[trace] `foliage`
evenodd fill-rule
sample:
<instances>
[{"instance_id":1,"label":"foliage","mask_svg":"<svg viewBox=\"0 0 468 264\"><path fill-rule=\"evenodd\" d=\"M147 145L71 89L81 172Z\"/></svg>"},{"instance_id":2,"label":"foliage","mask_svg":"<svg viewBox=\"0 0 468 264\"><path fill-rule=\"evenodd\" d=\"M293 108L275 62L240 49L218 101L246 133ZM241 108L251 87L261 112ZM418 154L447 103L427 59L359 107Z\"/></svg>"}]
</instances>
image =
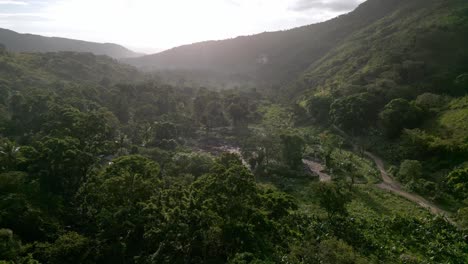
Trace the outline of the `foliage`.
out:
<instances>
[{"instance_id":1,"label":"foliage","mask_svg":"<svg viewBox=\"0 0 468 264\"><path fill-rule=\"evenodd\" d=\"M462 227L466 227L466 186L465 182L467 98L464 94L466 79L467 4L461 0L437 1L379 1L369 0L352 13L326 23L280 33L287 41L274 41L273 32L257 36L270 47L259 65L242 67L250 76L240 77L229 71L233 79L242 78L245 85L226 90L232 83L215 88L186 88L197 84L181 79L172 86L161 84L158 76L139 73L133 68L105 57L70 52L18 54L0 50L0 228L0 258L20 263L228 263L467 263L466 231L457 229L442 219L430 217L429 213L412 202L374 187L381 175L372 162L363 157L364 152L340 128L354 135L362 135L367 147L385 149L390 165L401 164L397 176L412 189L450 201L449 207L459 211L454 218ZM352 188L346 188L341 180L318 184L303 168L302 159L306 148L311 155L322 159L334 179L350 179ZM240 37L231 43L245 42L249 50L265 50ZM282 85L308 67L296 85ZM216 62L235 54L220 48ZM246 52L238 61L251 61L259 54ZM243 154L219 154L230 147ZM220 64L219 71L229 69L237 63ZM245 88L258 80L268 80L259 82L258 90ZM344 138L325 130L332 128ZM282 86L269 85L280 79ZM377 126L378 116L385 129ZM385 130L391 139L381 136ZM202 66L205 60L194 60ZM314 43L306 48L301 43Z\"/></svg>"},{"instance_id":2,"label":"foliage","mask_svg":"<svg viewBox=\"0 0 468 264\"><path fill-rule=\"evenodd\" d=\"M19 242L13 237L13 233L11 230L7 229L0 229L0 260L13 261L17 256L19 252L21 246Z\"/></svg>"},{"instance_id":3,"label":"foliage","mask_svg":"<svg viewBox=\"0 0 468 264\"><path fill-rule=\"evenodd\" d=\"M447 179L447 183L450 188L451 188L451 192L455 194L458 198L462 200L468 198L468 167L464 167L466 168L459 168L452 171L448 174Z\"/></svg>"},{"instance_id":4,"label":"foliage","mask_svg":"<svg viewBox=\"0 0 468 264\"><path fill-rule=\"evenodd\" d=\"M296 135L282 135L280 136L283 146L282 153L284 162L292 169L297 169L302 163L302 159L305 148L305 142L300 136Z\"/></svg>"},{"instance_id":5,"label":"foliage","mask_svg":"<svg viewBox=\"0 0 468 264\"><path fill-rule=\"evenodd\" d=\"M434 110L437 111L441 108L446 105L448 99L443 96L431 93L425 93L420 95L415 99L415 105L426 111Z\"/></svg>"},{"instance_id":6,"label":"foliage","mask_svg":"<svg viewBox=\"0 0 468 264\"><path fill-rule=\"evenodd\" d=\"M376 111L378 110L378 106L376 104L376 100L370 94L366 93L362 93L358 94L340 98L333 102L330 109L330 116L334 124L346 130L350 131L354 133L361 132L375 122L376 118Z\"/></svg>"},{"instance_id":7,"label":"foliage","mask_svg":"<svg viewBox=\"0 0 468 264\"><path fill-rule=\"evenodd\" d=\"M405 128L409 128L409 129L417 127L419 123L420 124L422 116L422 112L419 108L414 106L407 101L403 99L395 99L385 106L383 110L379 115L380 120L385 130L385 133L391 138L399 136L400 132Z\"/></svg>"},{"instance_id":8,"label":"foliage","mask_svg":"<svg viewBox=\"0 0 468 264\"><path fill-rule=\"evenodd\" d=\"M422 174L422 166L420 162L415 160L406 160L401 163L400 168L397 175L402 181L407 182L417 180L421 178Z\"/></svg>"},{"instance_id":9,"label":"foliage","mask_svg":"<svg viewBox=\"0 0 468 264\"><path fill-rule=\"evenodd\" d=\"M347 215L346 204L350 202L349 195L342 187L334 183L324 183L319 185L317 190L319 203L321 207L325 209L327 213L329 218L332 218L337 215Z\"/></svg>"},{"instance_id":10,"label":"foliage","mask_svg":"<svg viewBox=\"0 0 468 264\"><path fill-rule=\"evenodd\" d=\"M305 102L305 106L307 110L308 115L314 120L319 123L325 123L328 121L331 103L332 103L331 98L323 96L313 96Z\"/></svg>"}]
</instances>

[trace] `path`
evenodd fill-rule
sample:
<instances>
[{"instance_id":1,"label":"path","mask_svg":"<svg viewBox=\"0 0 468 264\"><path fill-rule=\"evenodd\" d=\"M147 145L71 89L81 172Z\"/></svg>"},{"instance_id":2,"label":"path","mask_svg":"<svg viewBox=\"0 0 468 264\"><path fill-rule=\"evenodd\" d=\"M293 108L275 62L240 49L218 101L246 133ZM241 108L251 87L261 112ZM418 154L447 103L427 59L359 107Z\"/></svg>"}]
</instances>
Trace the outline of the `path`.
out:
<instances>
[{"instance_id":1,"label":"path","mask_svg":"<svg viewBox=\"0 0 468 264\"><path fill-rule=\"evenodd\" d=\"M411 201L416 203L420 206L429 210L432 214L439 215L443 216L447 221L454 225L457 225L454 221L449 218L450 214L446 211L435 205L419 195L407 192L402 188L401 184L397 182L389 175L385 169L384 163L382 159L375 155L367 151L364 151L364 154L374 161L377 167L380 172L383 182L377 185L377 187L383 190L386 190L403 197ZM342 130L336 126L333 126L335 130L342 134L346 138L350 137ZM358 149L359 147L355 144L353 144L353 148Z\"/></svg>"},{"instance_id":2,"label":"path","mask_svg":"<svg viewBox=\"0 0 468 264\"><path fill-rule=\"evenodd\" d=\"M332 178L331 176L323 172L325 169L322 164L309 160L303 159L303 163L308 166L308 167L312 172L316 173L319 177L321 182L330 182Z\"/></svg>"},{"instance_id":3,"label":"path","mask_svg":"<svg viewBox=\"0 0 468 264\"><path fill-rule=\"evenodd\" d=\"M450 214L446 211L435 205L419 195L412 193L407 192L402 188L401 184L395 181L386 171L384 166L384 162L380 158L373 154L369 152L365 151L364 154L373 160L380 172L383 182L377 185L378 188L392 192L409 200L416 203L422 207L428 209L432 214L439 215L443 216L448 221L453 224L455 224L449 217Z\"/></svg>"}]
</instances>

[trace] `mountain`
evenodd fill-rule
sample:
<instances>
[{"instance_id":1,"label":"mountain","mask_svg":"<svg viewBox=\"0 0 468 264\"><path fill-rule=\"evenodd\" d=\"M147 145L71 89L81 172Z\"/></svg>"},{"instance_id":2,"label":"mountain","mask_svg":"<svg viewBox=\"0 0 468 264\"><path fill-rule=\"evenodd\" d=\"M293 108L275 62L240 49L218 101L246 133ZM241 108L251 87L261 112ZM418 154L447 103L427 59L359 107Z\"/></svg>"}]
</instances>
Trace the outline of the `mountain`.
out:
<instances>
[{"instance_id":1,"label":"mountain","mask_svg":"<svg viewBox=\"0 0 468 264\"><path fill-rule=\"evenodd\" d=\"M241 76L247 76L258 81L278 82L283 83L290 81L316 61L323 57L329 51L344 41L348 36L393 12L406 2L402 0L371 0L362 4L354 11L350 13L325 22L284 31L274 32L268 32L251 36L243 36L228 40L203 42L179 47L160 53L126 60L129 64L148 70L202 70Z\"/></svg>"},{"instance_id":2,"label":"mountain","mask_svg":"<svg viewBox=\"0 0 468 264\"><path fill-rule=\"evenodd\" d=\"M57 52L62 51L85 52L89 52L98 55L105 55L119 59L123 58L136 57L142 55L119 45L110 43L99 43L70 39L54 37L46 37L38 35L28 34L22 34L6 29L0 29L0 43L4 45L9 50L15 52Z\"/></svg>"},{"instance_id":3,"label":"mountain","mask_svg":"<svg viewBox=\"0 0 468 264\"><path fill-rule=\"evenodd\" d=\"M396 11L384 17L351 35L344 41L331 50L324 56L310 65L292 87L288 87L290 93L300 94L304 92L311 94L316 93L327 94L333 97L340 97L365 91L372 91L382 93L387 100L397 97L413 98L423 92L446 93L464 93L460 91L455 91L454 80L460 75L468 72L468 53L466 49L468 45L468 2L461 0L411 0L401 4Z\"/></svg>"}]
</instances>

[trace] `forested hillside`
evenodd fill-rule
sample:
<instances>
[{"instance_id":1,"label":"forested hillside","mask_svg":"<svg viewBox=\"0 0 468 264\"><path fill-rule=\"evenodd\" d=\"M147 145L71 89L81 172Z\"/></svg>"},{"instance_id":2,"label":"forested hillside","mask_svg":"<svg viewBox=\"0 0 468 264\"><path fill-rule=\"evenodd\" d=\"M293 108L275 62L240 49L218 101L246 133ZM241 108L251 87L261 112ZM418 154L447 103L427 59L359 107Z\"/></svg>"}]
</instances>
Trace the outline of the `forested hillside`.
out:
<instances>
[{"instance_id":1,"label":"forested hillside","mask_svg":"<svg viewBox=\"0 0 468 264\"><path fill-rule=\"evenodd\" d=\"M135 57L142 55L137 53L136 53L120 45L109 43L97 43L78 40L53 37L47 37L30 34L22 34L6 29L0 28L0 44L4 45L9 51L20 52L59 52L63 51L76 52L87 52L99 55L106 55L117 59Z\"/></svg>"},{"instance_id":2,"label":"forested hillside","mask_svg":"<svg viewBox=\"0 0 468 264\"><path fill-rule=\"evenodd\" d=\"M325 264L397 263L410 264L468 264L468 52L468 3L463 0L369 0L352 13L327 22L293 30L184 47L146 58L167 64L164 71L145 73L109 57L77 52L17 53L0 48L0 263L50 264L75 263L136 263ZM249 87L222 87L208 72L219 70L225 72L215 77L248 74ZM188 80L193 74L212 83L212 88L201 87ZM263 81L269 78L271 82L260 84L250 78ZM285 85L273 85L278 80Z\"/></svg>"},{"instance_id":3,"label":"forested hillside","mask_svg":"<svg viewBox=\"0 0 468 264\"><path fill-rule=\"evenodd\" d=\"M451 191L449 171L466 170L468 155L468 109L466 105L468 86L468 54L465 48L468 42L468 3L459 0L443 1L414 1L406 3L409 8L400 10L382 19L351 36L346 42L334 49L308 69L297 82L287 88L290 98L301 98L298 103L308 111L309 117L316 123L338 126L349 134L360 138L369 148L379 152L391 163L397 166L409 160L422 168L417 177L401 178L408 188L430 197L444 204L455 204L443 194ZM397 169L394 176L398 176Z\"/></svg>"},{"instance_id":4,"label":"forested hillside","mask_svg":"<svg viewBox=\"0 0 468 264\"><path fill-rule=\"evenodd\" d=\"M231 78L235 77L243 79L254 80L259 83L286 83L290 81L315 61L319 59L353 33L359 30L404 6L406 1L398 0L372 0L364 3L353 12L339 17L326 22L279 32L268 32L257 35L240 37L228 40L203 42L179 47L160 53L127 60L130 64L146 70L192 70L228 74Z\"/></svg>"}]
</instances>

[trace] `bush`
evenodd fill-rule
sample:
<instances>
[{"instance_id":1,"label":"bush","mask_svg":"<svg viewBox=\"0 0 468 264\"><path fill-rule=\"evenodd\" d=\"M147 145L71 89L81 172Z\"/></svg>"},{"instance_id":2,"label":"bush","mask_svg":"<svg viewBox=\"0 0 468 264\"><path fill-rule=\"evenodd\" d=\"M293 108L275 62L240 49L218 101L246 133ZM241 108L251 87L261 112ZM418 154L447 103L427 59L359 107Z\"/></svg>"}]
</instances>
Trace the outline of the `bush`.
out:
<instances>
[{"instance_id":1,"label":"bush","mask_svg":"<svg viewBox=\"0 0 468 264\"><path fill-rule=\"evenodd\" d=\"M416 160L404 160L401 164L398 173L398 178L404 182L408 182L420 179L422 175L422 166L420 162Z\"/></svg>"},{"instance_id":2,"label":"bush","mask_svg":"<svg viewBox=\"0 0 468 264\"><path fill-rule=\"evenodd\" d=\"M401 98L393 100L385 106L383 110L379 115L380 120L383 127L387 136L391 138L398 137L404 128L415 128L421 123L421 119L423 115L422 110L418 107L413 105L406 100Z\"/></svg>"},{"instance_id":3,"label":"bush","mask_svg":"<svg viewBox=\"0 0 468 264\"><path fill-rule=\"evenodd\" d=\"M347 264L369 263L365 259L361 257L354 251L352 247L343 241L334 238L322 241L319 246L319 255L320 263Z\"/></svg>"},{"instance_id":4,"label":"bush","mask_svg":"<svg viewBox=\"0 0 468 264\"><path fill-rule=\"evenodd\" d=\"M341 98L333 102L330 109L330 116L334 124L343 129L353 132L361 132L375 122L377 118L376 112L378 111L379 107L376 103L378 101L375 97L368 93L362 93Z\"/></svg>"},{"instance_id":5,"label":"bush","mask_svg":"<svg viewBox=\"0 0 468 264\"><path fill-rule=\"evenodd\" d=\"M426 111L431 110L437 110L445 105L447 102L446 98L440 95L429 93L425 93L418 96L415 101L415 105Z\"/></svg>"}]
</instances>

